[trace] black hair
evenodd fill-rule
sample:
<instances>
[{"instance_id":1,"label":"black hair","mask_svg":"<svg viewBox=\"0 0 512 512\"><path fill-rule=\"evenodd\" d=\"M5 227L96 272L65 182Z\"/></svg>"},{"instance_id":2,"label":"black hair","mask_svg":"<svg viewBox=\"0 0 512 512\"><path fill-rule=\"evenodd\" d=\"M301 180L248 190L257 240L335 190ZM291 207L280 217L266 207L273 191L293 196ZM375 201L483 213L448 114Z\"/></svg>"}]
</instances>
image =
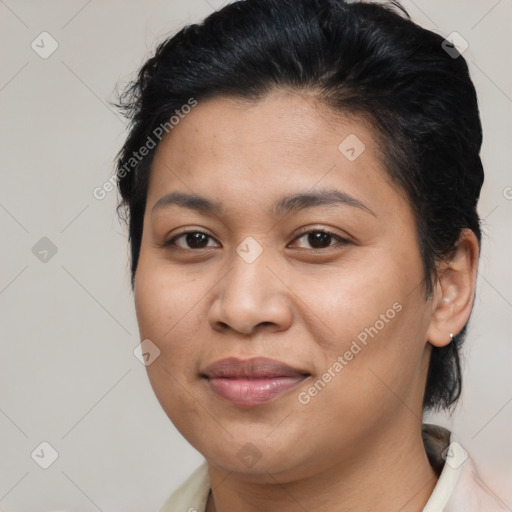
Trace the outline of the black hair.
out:
<instances>
[{"instance_id":1,"label":"black hair","mask_svg":"<svg viewBox=\"0 0 512 512\"><path fill-rule=\"evenodd\" d=\"M134 155L160 132L172 128L170 118L191 102L222 96L256 100L279 88L314 91L319 99L337 111L358 115L371 120L386 168L392 180L405 190L415 214L419 244L424 268L425 298L431 297L437 274L437 263L449 257L455 249L462 230L468 228L474 232L480 245L480 222L476 208L483 180L483 170L479 154L482 141L482 132L476 94L465 59L439 35L414 24L398 1L386 4L337 0L239 0L208 16L203 22L186 26L160 44L119 98L116 105L130 121L129 135L117 156L117 184L122 198L116 209L124 221L129 220L129 239L131 246L131 283L133 291L141 241L149 175L155 147L139 160ZM467 323L446 347L433 347L423 402L424 409L451 408L461 394L460 346L466 334Z\"/></svg>"}]
</instances>

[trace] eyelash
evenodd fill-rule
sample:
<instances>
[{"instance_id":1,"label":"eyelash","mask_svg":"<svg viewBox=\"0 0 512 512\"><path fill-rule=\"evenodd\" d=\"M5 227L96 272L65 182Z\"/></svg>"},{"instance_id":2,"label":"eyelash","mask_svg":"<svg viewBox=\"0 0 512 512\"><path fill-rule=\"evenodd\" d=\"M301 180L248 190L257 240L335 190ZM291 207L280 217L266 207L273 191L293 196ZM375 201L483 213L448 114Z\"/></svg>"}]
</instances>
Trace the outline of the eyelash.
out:
<instances>
[{"instance_id":1,"label":"eyelash","mask_svg":"<svg viewBox=\"0 0 512 512\"><path fill-rule=\"evenodd\" d=\"M336 244L321 248L313 248L309 250L326 252L339 245L344 246L351 242L347 239L333 232L325 229L309 229L311 230L301 232L293 241L295 241L311 233L321 233L338 239L338 243ZM211 239L215 240L213 236L206 232L199 229L187 231L178 234L163 243L161 247L176 248L193 251L197 251L212 248L210 247L205 247L197 249L191 248L184 248L176 245L175 242L179 238L188 234L195 234L199 233L205 235Z\"/></svg>"}]
</instances>

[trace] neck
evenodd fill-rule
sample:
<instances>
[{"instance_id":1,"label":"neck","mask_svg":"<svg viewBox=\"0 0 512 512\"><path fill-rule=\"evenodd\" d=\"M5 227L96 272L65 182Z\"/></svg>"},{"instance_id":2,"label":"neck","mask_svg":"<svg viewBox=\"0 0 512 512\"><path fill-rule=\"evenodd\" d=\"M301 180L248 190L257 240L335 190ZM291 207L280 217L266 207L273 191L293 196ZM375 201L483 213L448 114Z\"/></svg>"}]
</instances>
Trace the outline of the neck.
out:
<instances>
[{"instance_id":1,"label":"neck","mask_svg":"<svg viewBox=\"0 0 512 512\"><path fill-rule=\"evenodd\" d=\"M269 512L291 512L299 509L318 512L360 512L369 510L411 512L421 512L437 483L437 476L427 458L421 435L421 425L416 418L408 419L408 425L399 430L383 431L367 437L354 453L339 463L297 481L282 483L270 474L267 483L255 483L249 482L210 464L209 469L213 490L207 505L207 512L228 512L234 510L241 512L258 512L262 510Z\"/></svg>"}]
</instances>

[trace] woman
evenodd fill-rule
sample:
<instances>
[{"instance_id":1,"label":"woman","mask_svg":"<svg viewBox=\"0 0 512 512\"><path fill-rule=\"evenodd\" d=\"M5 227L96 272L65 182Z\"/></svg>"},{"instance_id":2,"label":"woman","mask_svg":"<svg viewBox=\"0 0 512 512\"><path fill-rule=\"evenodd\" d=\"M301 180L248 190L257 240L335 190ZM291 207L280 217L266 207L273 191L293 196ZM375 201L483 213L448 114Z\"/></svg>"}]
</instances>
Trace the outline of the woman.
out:
<instances>
[{"instance_id":1,"label":"woman","mask_svg":"<svg viewBox=\"0 0 512 512\"><path fill-rule=\"evenodd\" d=\"M461 392L459 353L473 304L480 243L480 224L476 209L484 174L479 156L482 137L476 94L464 59L447 40L414 24L399 6L335 0L249 0L232 3L196 25L188 26L159 46L119 102L133 124L117 162L120 206L129 220L132 280L138 322L151 384L169 419L206 461L168 500L161 511L429 511L504 510L476 474L466 451L448 430L421 423L424 411L454 406Z\"/></svg>"}]
</instances>

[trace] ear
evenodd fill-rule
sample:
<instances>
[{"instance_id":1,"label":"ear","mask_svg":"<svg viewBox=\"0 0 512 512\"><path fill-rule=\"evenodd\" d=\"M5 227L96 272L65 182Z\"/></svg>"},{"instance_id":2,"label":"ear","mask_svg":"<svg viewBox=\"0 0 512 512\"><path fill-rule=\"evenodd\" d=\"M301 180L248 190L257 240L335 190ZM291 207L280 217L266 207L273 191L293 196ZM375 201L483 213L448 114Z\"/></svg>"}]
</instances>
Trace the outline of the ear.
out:
<instances>
[{"instance_id":1,"label":"ear","mask_svg":"<svg viewBox=\"0 0 512 512\"><path fill-rule=\"evenodd\" d=\"M455 252L449 261L444 261L438 265L438 280L435 285L432 304L432 315L427 334L427 340L434 346L441 347L449 344L451 340L450 334L457 335L462 329L468 320L473 306L479 255L479 248L478 241L474 233L468 229L464 229L459 238Z\"/></svg>"}]
</instances>

